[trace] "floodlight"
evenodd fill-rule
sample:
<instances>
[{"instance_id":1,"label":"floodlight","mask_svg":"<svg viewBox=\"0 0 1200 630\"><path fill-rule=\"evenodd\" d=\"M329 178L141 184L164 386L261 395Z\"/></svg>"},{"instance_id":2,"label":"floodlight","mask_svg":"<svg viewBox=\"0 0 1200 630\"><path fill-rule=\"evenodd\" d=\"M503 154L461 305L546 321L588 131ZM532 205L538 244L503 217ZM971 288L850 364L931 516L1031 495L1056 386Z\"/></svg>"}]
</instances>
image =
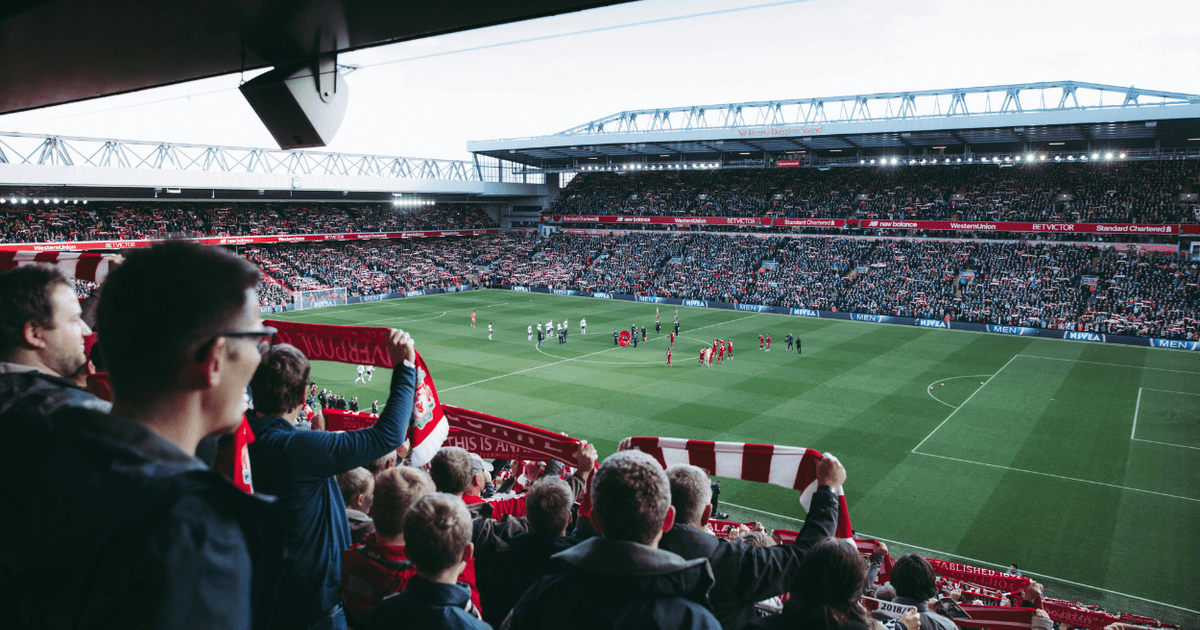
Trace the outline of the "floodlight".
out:
<instances>
[{"instance_id":1,"label":"floodlight","mask_svg":"<svg viewBox=\"0 0 1200 630\"><path fill-rule=\"evenodd\" d=\"M35 198L34 197L33 202L35 205L39 203L39 200Z\"/></svg>"},{"instance_id":2,"label":"floodlight","mask_svg":"<svg viewBox=\"0 0 1200 630\"><path fill-rule=\"evenodd\" d=\"M7 202L7 199L0 197L0 204L3 204Z\"/></svg>"},{"instance_id":3,"label":"floodlight","mask_svg":"<svg viewBox=\"0 0 1200 630\"><path fill-rule=\"evenodd\" d=\"M1059 156L1055 156L1055 160L1056 162L1061 161L1061 157Z\"/></svg>"},{"instance_id":4,"label":"floodlight","mask_svg":"<svg viewBox=\"0 0 1200 630\"><path fill-rule=\"evenodd\" d=\"M57 204L59 203L59 199L58 198L54 198L53 201L53 203Z\"/></svg>"},{"instance_id":5,"label":"floodlight","mask_svg":"<svg viewBox=\"0 0 1200 630\"><path fill-rule=\"evenodd\" d=\"M1098 153L1093 153L1091 157L1093 160L1098 159L1100 159L1100 154Z\"/></svg>"},{"instance_id":6,"label":"floodlight","mask_svg":"<svg viewBox=\"0 0 1200 630\"><path fill-rule=\"evenodd\" d=\"M89 200L85 199L81 202L86 205L89 202L87 201Z\"/></svg>"},{"instance_id":7,"label":"floodlight","mask_svg":"<svg viewBox=\"0 0 1200 630\"><path fill-rule=\"evenodd\" d=\"M921 164L926 164L927 162L927 160L926 159L922 159L921 162Z\"/></svg>"},{"instance_id":8,"label":"floodlight","mask_svg":"<svg viewBox=\"0 0 1200 630\"><path fill-rule=\"evenodd\" d=\"M956 163L960 163L962 162L962 158L957 158L956 161Z\"/></svg>"},{"instance_id":9,"label":"floodlight","mask_svg":"<svg viewBox=\"0 0 1200 630\"><path fill-rule=\"evenodd\" d=\"M1068 161L1074 161L1075 157L1072 155L1068 155L1070 156L1067 156Z\"/></svg>"},{"instance_id":10,"label":"floodlight","mask_svg":"<svg viewBox=\"0 0 1200 630\"><path fill-rule=\"evenodd\" d=\"M870 162L871 165L875 164L875 159L871 159Z\"/></svg>"},{"instance_id":11,"label":"floodlight","mask_svg":"<svg viewBox=\"0 0 1200 630\"><path fill-rule=\"evenodd\" d=\"M1040 158L1043 161L1047 159L1047 156L1045 155L1041 155Z\"/></svg>"},{"instance_id":12,"label":"floodlight","mask_svg":"<svg viewBox=\"0 0 1200 630\"><path fill-rule=\"evenodd\" d=\"M1016 156L1016 161L1021 161L1022 159L1022 157L1020 156ZM1031 156L1030 161L1032 161L1032 157Z\"/></svg>"},{"instance_id":13,"label":"floodlight","mask_svg":"<svg viewBox=\"0 0 1200 630\"><path fill-rule=\"evenodd\" d=\"M1126 156L1126 154L1124 153L1120 153L1119 156L1119 158L1124 159Z\"/></svg>"},{"instance_id":14,"label":"floodlight","mask_svg":"<svg viewBox=\"0 0 1200 630\"><path fill-rule=\"evenodd\" d=\"M891 160L891 162L893 165L897 164L897 158L893 157Z\"/></svg>"},{"instance_id":15,"label":"floodlight","mask_svg":"<svg viewBox=\"0 0 1200 630\"><path fill-rule=\"evenodd\" d=\"M1113 153L1109 152L1105 154L1105 159L1108 160L1112 160L1113 158Z\"/></svg>"},{"instance_id":16,"label":"floodlight","mask_svg":"<svg viewBox=\"0 0 1200 630\"><path fill-rule=\"evenodd\" d=\"M42 200L44 204L49 204L50 202L51 201L47 198L43 198L43 200Z\"/></svg>"},{"instance_id":17,"label":"floodlight","mask_svg":"<svg viewBox=\"0 0 1200 630\"><path fill-rule=\"evenodd\" d=\"M22 198L21 201L22 204L26 204L28 203L28 199L26 198Z\"/></svg>"}]
</instances>

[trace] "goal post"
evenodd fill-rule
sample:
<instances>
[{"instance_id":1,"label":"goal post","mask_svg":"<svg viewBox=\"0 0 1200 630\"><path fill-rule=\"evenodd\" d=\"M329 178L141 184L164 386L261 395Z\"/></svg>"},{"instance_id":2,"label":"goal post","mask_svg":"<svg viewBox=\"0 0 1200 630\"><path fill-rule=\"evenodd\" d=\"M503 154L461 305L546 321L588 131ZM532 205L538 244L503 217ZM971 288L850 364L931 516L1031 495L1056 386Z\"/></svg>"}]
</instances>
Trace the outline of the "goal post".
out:
<instances>
[{"instance_id":1,"label":"goal post","mask_svg":"<svg viewBox=\"0 0 1200 630\"><path fill-rule=\"evenodd\" d=\"M342 305L347 305L347 287L336 287L324 289L297 291L293 293L295 310L301 310Z\"/></svg>"}]
</instances>

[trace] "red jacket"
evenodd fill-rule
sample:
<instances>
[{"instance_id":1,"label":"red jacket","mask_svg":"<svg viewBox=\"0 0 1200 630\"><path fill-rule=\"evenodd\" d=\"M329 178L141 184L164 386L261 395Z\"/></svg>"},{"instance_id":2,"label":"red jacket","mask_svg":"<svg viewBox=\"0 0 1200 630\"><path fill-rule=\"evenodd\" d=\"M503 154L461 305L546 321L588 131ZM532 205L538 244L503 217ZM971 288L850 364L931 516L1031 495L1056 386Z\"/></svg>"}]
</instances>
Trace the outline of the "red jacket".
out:
<instances>
[{"instance_id":1,"label":"red jacket","mask_svg":"<svg viewBox=\"0 0 1200 630\"><path fill-rule=\"evenodd\" d=\"M381 545L378 541L375 533L370 533L364 543L342 552L341 592L346 615L356 627L366 627L374 610L385 596L404 590L412 577L416 575L416 567L407 559L402 546ZM476 585L474 557L472 557L458 580L468 585L472 604L479 610L480 598Z\"/></svg>"}]
</instances>

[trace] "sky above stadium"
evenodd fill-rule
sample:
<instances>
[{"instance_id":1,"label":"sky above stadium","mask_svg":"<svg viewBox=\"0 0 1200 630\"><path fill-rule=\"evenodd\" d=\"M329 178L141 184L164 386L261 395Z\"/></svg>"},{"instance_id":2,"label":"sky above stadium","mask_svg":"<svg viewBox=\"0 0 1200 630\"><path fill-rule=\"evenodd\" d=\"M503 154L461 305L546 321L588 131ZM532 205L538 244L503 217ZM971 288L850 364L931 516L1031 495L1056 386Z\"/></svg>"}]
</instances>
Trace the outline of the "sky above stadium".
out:
<instances>
[{"instance_id":1,"label":"sky above stadium","mask_svg":"<svg viewBox=\"0 0 1200 630\"><path fill-rule=\"evenodd\" d=\"M339 63L362 66L347 77L351 93L347 116L328 151L421 157L467 158L466 141L546 135L624 110L749 101L1068 80L1200 94L1200 38L1194 37L1200 4L1192 1L1032 0L990 1L880 0L645 0L628 4L369 49L340 56ZM273 140L236 88L242 77L235 75L0 117L0 131L206 144L273 147Z\"/></svg>"}]
</instances>

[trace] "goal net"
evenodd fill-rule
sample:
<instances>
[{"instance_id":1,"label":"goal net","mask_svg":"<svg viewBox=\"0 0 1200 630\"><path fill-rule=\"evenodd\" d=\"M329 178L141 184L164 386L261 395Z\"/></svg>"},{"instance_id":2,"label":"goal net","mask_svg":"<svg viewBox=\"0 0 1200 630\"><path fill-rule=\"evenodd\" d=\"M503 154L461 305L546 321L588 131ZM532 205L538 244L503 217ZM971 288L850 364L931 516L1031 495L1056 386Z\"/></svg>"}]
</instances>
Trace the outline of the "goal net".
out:
<instances>
[{"instance_id":1,"label":"goal net","mask_svg":"<svg viewBox=\"0 0 1200 630\"><path fill-rule=\"evenodd\" d=\"M347 287L342 287L324 289L297 291L293 293L294 301L294 309L299 310L327 307L347 304Z\"/></svg>"}]
</instances>

